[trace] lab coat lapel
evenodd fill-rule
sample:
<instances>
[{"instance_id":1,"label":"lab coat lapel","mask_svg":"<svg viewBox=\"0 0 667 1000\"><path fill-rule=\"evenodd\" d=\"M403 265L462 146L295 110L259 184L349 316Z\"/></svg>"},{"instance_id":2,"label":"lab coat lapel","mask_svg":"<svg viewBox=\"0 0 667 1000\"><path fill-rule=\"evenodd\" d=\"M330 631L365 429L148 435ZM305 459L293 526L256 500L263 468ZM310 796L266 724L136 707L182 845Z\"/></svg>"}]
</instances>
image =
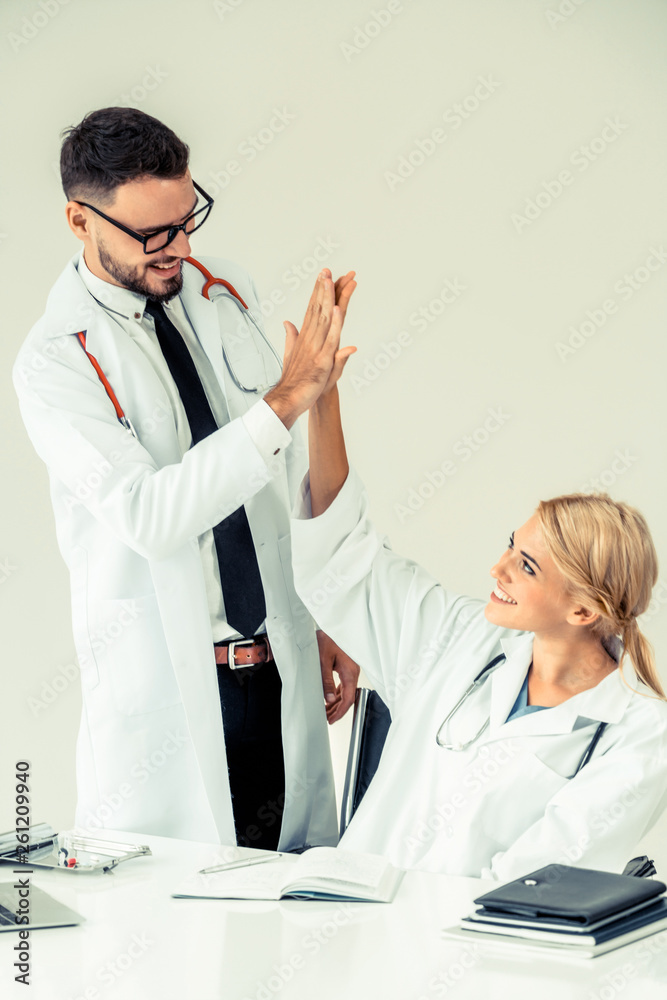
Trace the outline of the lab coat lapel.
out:
<instances>
[{"instance_id":1,"label":"lab coat lapel","mask_svg":"<svg viewBox=\"0 0 667 1000\"><path fill-rule=\"evenodd\" d=\"M632 688L636 689L639 682L631 665L627 663L621 668L613 671L595 687L582 692L571 699L570 703L577 716L609 723L619 722L624 715L633 693Z\"/></svg>"},{"instance_id":2,"label":"lab coat lapel","mask_svg":"<svg viewBox=\"0 0 667 1000\"><path fill-rule=\"evenodd\" d=\"M533 635L530 633L501 640L501 648L507 659L494 670L490 678L491 692L490 733L502 726L513 706L524 680L532 659Z\"/></svg>"}]
</instances>

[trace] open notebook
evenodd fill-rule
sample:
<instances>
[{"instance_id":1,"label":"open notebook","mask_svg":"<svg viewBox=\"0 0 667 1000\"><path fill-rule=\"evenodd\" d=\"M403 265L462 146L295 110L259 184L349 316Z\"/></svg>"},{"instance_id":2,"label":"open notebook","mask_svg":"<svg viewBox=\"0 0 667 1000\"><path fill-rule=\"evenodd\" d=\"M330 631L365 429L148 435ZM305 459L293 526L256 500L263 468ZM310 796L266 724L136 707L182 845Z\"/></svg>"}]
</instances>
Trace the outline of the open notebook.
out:
<instances>
[{"instance_id":1,"label":"open notebook","mask_svg":"<svg viewBox=\"0 0 667 1000\"><path fill-rule=\"evenodd\" d=\"M277 900L285 897L311 899L381 902L392 902L404 873L380 856L325 847L315 847L299 855L274 853L266 858L248 859L248 865L192 875L172 895L177 898L201 898Z\"/></svg>"}]
</instances>

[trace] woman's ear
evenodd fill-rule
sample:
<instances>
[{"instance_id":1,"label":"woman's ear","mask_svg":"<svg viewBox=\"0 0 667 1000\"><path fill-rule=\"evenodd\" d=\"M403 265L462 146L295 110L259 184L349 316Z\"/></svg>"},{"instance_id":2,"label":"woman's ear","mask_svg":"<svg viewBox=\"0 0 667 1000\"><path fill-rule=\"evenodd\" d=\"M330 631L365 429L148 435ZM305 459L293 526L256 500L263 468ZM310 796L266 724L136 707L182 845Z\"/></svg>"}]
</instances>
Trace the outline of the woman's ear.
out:
<instances>
[{"instance_id":1,"label":"woman's ear","mask_svg":"<svg viewBox=\"0 0 667 1000\"><path fill-rule=\"evenodd\" d=\"M593 624L600 617L599 613L590 610L581 606L577 607L567 617L567 622L576 626L588 626Z\"/></svg>"}]
</instances>

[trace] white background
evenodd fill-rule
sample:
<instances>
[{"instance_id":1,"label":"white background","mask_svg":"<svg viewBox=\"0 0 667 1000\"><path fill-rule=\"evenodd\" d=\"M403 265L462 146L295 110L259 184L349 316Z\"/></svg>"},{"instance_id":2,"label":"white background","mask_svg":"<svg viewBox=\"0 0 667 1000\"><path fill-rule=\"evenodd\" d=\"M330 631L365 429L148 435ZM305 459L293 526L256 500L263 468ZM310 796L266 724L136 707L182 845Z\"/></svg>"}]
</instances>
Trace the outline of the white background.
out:
<instances>
[{"instance_id":1,"label":"white background","mask_svg":"<svg viewBox=\"0 0 667 1000\"><path fill-rule=\"evenodd\" d=\"M64 829L74 821L74 748L81 700L70 627L68 578L56 546L46 473L26 437L10 381L10 366L26 333L42 312L49 288L79 246L66 227L58 174L59 132L95 108L129 103L165 121L191 146L193 177L217 199L213 214L194 242L193 252L229 257L248 267L265 299L268 335L280 346L283 318L299 323L309 294L314 247L335 244L324 261L337 274L354 267L359 281L343 339L359 348L347 369L342 394L350 457L369 487L374 514L396 549L417 558L450 588L484 597L490 589L489 568L541 497L601 487L645 512L663 561L667 555L667 526L664 515L664 317L667 264L660 262L667 218L664 192L667 10L664 0L380 0L283 0L67 0L3 0L0 16L3 116L0 252L4 279L2 357L3 456L0 591L3 684L0 705L0 830L13 826L13 762L32 760L34 817ZM645 624L667 683L667 569ZM334 737L337 769L342 765L348 728L342 723ZM449 459L455 471L435 489L427 477ZM450 303L439 298L448 281L463 291ZM483 427L491 409L503 415L492 433ZM255 136L260 148L251 159L248 140Z\"/></svg>"}]
</instances>

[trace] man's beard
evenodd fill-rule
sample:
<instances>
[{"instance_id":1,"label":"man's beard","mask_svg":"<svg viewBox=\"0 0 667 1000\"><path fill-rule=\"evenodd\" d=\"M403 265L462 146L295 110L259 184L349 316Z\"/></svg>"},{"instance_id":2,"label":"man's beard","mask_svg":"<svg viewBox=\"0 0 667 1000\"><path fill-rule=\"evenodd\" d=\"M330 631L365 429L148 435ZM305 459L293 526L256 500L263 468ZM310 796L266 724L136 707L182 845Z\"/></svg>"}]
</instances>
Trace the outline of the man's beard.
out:
<instances>
[{"instance_id":1,"label":"man's beard","mask_svg":"<svg viewBox=\"0 0 667 1000\"><path fill-rule=\"evenodd\" d=\"M181 292L183 283L182 272L182 263L178 273L173 277L162 283L163 291L158 294L150 288L145 277L140 277L139 266L131 267L120 262L109 254L103 242L98 239L97 246L101 267L112 277L124 287L138 294L145 296L148 300L159 303L166 303L172 299Z\"/></svg>"}]
</instances>

